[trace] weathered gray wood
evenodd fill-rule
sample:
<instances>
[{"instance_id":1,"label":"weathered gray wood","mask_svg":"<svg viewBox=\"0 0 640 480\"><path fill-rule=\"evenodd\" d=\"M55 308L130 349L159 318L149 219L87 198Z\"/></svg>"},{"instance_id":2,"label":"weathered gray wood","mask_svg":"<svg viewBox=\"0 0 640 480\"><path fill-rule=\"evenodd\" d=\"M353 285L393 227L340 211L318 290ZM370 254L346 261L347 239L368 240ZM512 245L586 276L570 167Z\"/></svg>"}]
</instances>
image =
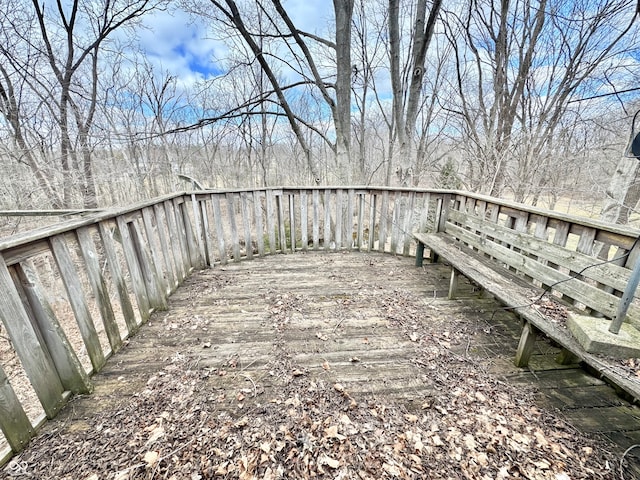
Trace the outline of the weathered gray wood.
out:
<instances>
[{"instance_id":1,"label":"weathered gray wood","mask_svg":"<svg viewBox=\"0 0 640 480\"><path fill-rule=\"evenodd\" d=\"M212 194L211 197L216 232L216 236L220 261L222 265L226 264L228 260L227 256L226 249L223 225L222 212L220 202L220 196L216 194Z\"/></svg>"},{"instance_id":2,"label":"weathered gray wood","mask_svg":"<svg viewBox=\"0 0 640 480\"><path fill-rule=\"evenodd\" d=\"M375 242L376 234L375 236L376 214L376 207L377 195L373 192L370 196L369 221L368 249L370 251L374 251Z\"/></svg>"},{"instance_id":3,"label":"weathered gray wood","mask_svg":"<svg viewBox=\"0 0 640 480\"><path fill-rule=\"evenodd\" d=\"M188 259L187 272L193 268L200 269L204 268L204 260L200 253L199 243L194 233L193 224L190 217L186 198L180 204L179 212L181 213L185 238L188 251Z\"/></svg>"},{"instance_id":4,"label":"weathered gray wood","mask_svg":"<svg viewBox=\"0 0 640 480\"><path fill-rule=\"evenodd\" d=\"M240 196L241 200L242 209L243 225L244 234L245 250L247 259L253 259L253 245L251 231L251 221L248 196L247 192L241 192Z\"/></svg>"},{"instance_id":5,"label":"weathered gray wood","mask_svg":"<svg viewBox=\"0 0 640 480\"><path fill-rule=\"evenodd\" d=\"M16 352L48 418L53 418L63 405L63 387L50 355L43 347L17 292L8 269L0 254L0 317L9 336Z\"/></svg>"},{"instance_id":6,"label":"weathered gray wood","mask_svg":"<svg viewBox=\"0 0 640 480\"><path fill-rule=\"evenodd\" d=\"M325 189L323 197L324 209L324 234L323 232L324 239L323 248L327 251L331 249L331 208L330 210L331 202L331 189Z\"/></svg>"},{"instance_id":7,"label":"weathered gray wood","mask_svg":"<svg viewBox=\"0 0 640 480\"><path fill-rule=\"evenodd\" d=\"M179 230L177 223L175 211L175 202L170 201L163 202L165 213L165 219L167 223L168 231L168 238L172 247L173 257L175 267L176 279L177 284L181 283L186 278L187 272L185 268L184 259L182 251L183 246L181 241L182 235Z\"/></svg>"},{"instance_id":8,"label":"weathered gray wood","mask_svg":"<svg viewBox=\"0 0 640 480\"><path fill-rule=\"evenodd\" d=\"M422 193L421 198L423 202L422 204L422 208L420 208L420 218L418 228L418 232L424 232L427 230L429 222L429 211L431 204L431 195L428 193Z\"/></svg>"},{"instance_id":9,"label":"weathered gray wood","mask_svg":"<svg viewBox=\"0 0 640 480\"><path fill-rule=\"evenodd\" d=\"M81 253L85 263L86 271L96 303L100 312L105 330L111 349L113 353L117 352L122 346L122 341L120 332L118 327L107 287L106 281L102 273L98 256L93 239L87 227L82 227L76 230L77 239L80 246Z\"/></svg>"},{"instance_id":10,"label":"weathered gray wood","mask_svg":"<svg viewBox=\"0 0 640 480\"><path fill-rule=\"evenodd\" d=\"M302 250L307 252L308 246L308 201L307 194L306 190L300 190L300 214L301 220L300 224L301 236Z\"/></svg>"},{"instance_id":11,"label":"weathered gray wood","mask_svg":"<svg viewBox=\"0 0 640 480\"><path fill-rule=\"evenodd\" d=\"M418 268L423 266L424 258L424 251L425 247L424 243L423 243L419 241L417 242L416 251L416 255L415 264Z\"/></svg>"},{"instance_id":12,"label":"weathered gray wood","mask_svg":"<svg viewBox=\"0 0 640 480\"><path fill-rule=\"evenodd\" d=\"M274 205L274 190L266 190L266 208L267 210L266 215L268 235L269 240L270 252L273 254L277 253L276 236L276 226L274 222L276 217Z\"/></svg>"},{"instance_id":13,"label":"weathered gray wood","mask_svg":"<svg viewBox=\"0 0 640 480\"><path fill-rule=\"evenodd\" d=\"M64 390L79 394L91 393L93 387L87 373L78 358L55 314L47 298L34 268L26 261L20 264L15 265L11 273L15 276L14 283L22 288L25 298L27 313L31 313L34 323L36 332L50 355Z\"/></svg>"},{"instance_id":14,"label":"weathered gray wood","mask_svg":"<svg viewBox=\"0 0 640 480\"><path fill-rule=\"evenodd\" d=\"M596 230L591 228L583 228L576 250L581 253L591 256L593 255L593 251L596 234Z\"/></svg>"},{"instance_id":15,"label":"weathered gray wood","mask_svg":"<svg viewBox=\"0 0 640 480\"><path fill-rule=\"evenodd\" d=\"M317 189L314 189L312 193L312 226L313 250L319 250L319 202L319 193Z\"/></svg>"},{"instance_id":16,"label":"weathered gray wood","mask_svg":"<svg viewBox=\"0 0 640 480\"><path fill-rule=\"evenodd\" d=\"M153 259L147 247L148 243L143 240L137 221L131 221L128 225L132 242L136 256L138 260L146 288L150 306L155 309L163 310L167 310L167 303L166 290L157 275L157 269L153 263Z\"/></svg>"},{"instance_id":17,"label":"weathered gray wood","mask_svg":"<svg viewBox=\"0 0 640 480\"><path fill-rule=\"evenodd\" d=\"M287 250L287 240L285 220L284 207L284 195L282 191L278 191L275 197L276 201L277 211L277 218L279 235L280 251L284 254Z\"/></svg>"},{"instance_id":18,"label":"weathered gray wood","mask_svg":"<svg viewBox=\"0 0 640 480\"><path fill-rule=\"evenodd\" d=\"M535 327L529 322L525 322L523 328L521 335L514 362L515 366L520 367L526 367L528 364L534 349L537 335Z\"/></svg>"},{"instance_id":19,"label":"weathered gray wood","mask_svg":"<svg viewBox=\"0 0 640 480\"><path fill-rule=\"evenodd\" d=\"M387 232L387 228L389 219L389 192L385 190L382 194L382 203L380 213L379 240L379 251L384 252L386 251Z\"/></svg>"},{"instance_id":20,"label":"weathered gray wood","mask_svg":"<svg viewBox=\"0 0 640 480\"><path fill-rule=\"evenodd\" d=\"M566 295L570 298L578 301L601 313L610 318L614 317L617 311L618 298L593 286L572 277L560 271L544 265L531 258L525 256L495 242L490 243L464 229L452 224L447 224L447 232L466 243L483 252L490 252L495 259L517 269L520 272L542 282L545 285L554 285L553 289ZM632 305L629 309L629 315L635 318L640 318L640 309Z\"/></svg>"},{"instance_id":21,"label":"weathered gray wood","mask_svg":"<svg viewBox=\"0 0 640 480\"><path fill-rule=\"evenodd\" d=\"M365 203L365 194L361 192L356 192L358 201L357 222L357 234L356 247L358 250L362 249L364 241L364 228L365 212L366 208Z\"/></svg>"},{"instance_id":22,"label":"weathered gray wood","mask_svg":"<svg viewBox=\"0 0 640 480\"><path fill-rule=\"evenodd\" d=\"M214 262L212 257L213 251L211 240L211 234L209 222L209 218L207 204L209 203L205 200L203 200L198 202L199 207L198 212L202 225L203 230L202 235L202 240L203 246L205 267L209 267L213 265ZM159 226L159 230L161 230L160 225Z\"/></svg>"},{"instance_id":23,"label":"weathered gray wood","mask_svg":"<svg viewBox=\"0 0 640 480\"><path fill-rule=\"evenodd\" d=\"M404 213L404 220L403 229L401 237L402 247L402 252L404 256L408 256L410 254L411 238L411 232L413 223L413 219L415 204L415 192L409 192L408 196L406 209Z\"/></svg>"},{"instance_id":24,"label":"weathered gray wood","mask_svg":"<svg viewBox=\"0 0 640 480\"><path fill-rule=\"evenodd\" d=\"M105 257L107 262L107 266L111 274L112 281L116 288L122 313L126 324L129 336L135 333L138 329L138 325L131 301L129 295L125 279L121 269L119 259L116 252L111 228L104 222L99 222L98 226Z\"/></svg>"},{"instance_id":25,"label":"weathered gray wood","mask_svg":"<svg viewBox=\"0 0 640 480\"><path fill-rule=\"evenodd\" d=\"M258 251L258 255L262 257L265 255L264 234L263 221L262 204L261 200L262 196L260 191L257 190L253 192L254 214L256 234L256 239Z\"/></svg>"},{"instance_id":26,"label":"weathered gray wood","mask_svg":"<svg viewBox=\"0 0 640 480\"><path fill-rule=\"evenodd\" d=\"M165 275L165 271L169 268L165 264L158 238L157 231L160 230L159 220L153 216L153 211L149 206L141 210L146 240L144 251L150 255L152 271L158 286L161 291L162 297L166 297L169 291Z\"/></svg>"},{"instance_id":27,"label":"weathered gray wood","mask_svg":"<svg viewBox=\"0 0 640 480\"><path fill-rule=\"evenodd\" d=\"M599 266L597 258L578 252L572 251L534 235L518 233L499 225L485 222L475 217L452 211L449 216L453 221L470 226L483 235L489 238L500 238L536 259L543 265L547 261L557 265L562 265L569 268L576 273L581 272L582 277L591 279L604 285L609 285L618 290L624 290L630 275L630 270L613 263L604 263ZM484 249L490 251L490 245Z\"/></svg>"},{"instance_id":28,"label":"weathered gray wood","mask_svg":"<svg viewBox=\"0 0 640 480\"><path fill-rule=\"evenodd\" d=\"M77 270L74 265L65 239L59 235L50 238L50 243L52 252L60 273L60 275L68 295L68 300L75 315L76 321L92 365L96 372L100 371L105 362L105 356L92 318L86 300L86 296L82 288Z\"/></svg>"},{"instance_id":29,"label":"weathered gray wood","mask_svg":"<svg viewBox=\"0 0 640 480\"><path fill-rule=\"evenodd\" d=\"M556 362L561 365L567 365L576 364L580 361L578 357L571 352L565 348L562 348L556 358Z\"/></svg>"},{"instance_id":30,"label":"weathered gray wood","mask_svg":"<svg viewBox=\"0 0 640 480\"><path fill-rule=\"evenodd\" d=\"M203 219L199 201L195 194L191 194L191 201L193 213L193 226L195 230L194 238L199 256L201 260L198 265L201 269L203 267L202 263L208 264L206 247L206 243L204 240L204 234L205 228L203 224Z\"/></svg>"},{"instance_id":31,"label":"weathered gray wood","mask_svg":"<svg viewBox=\"0 0 640 480\"><path fill-rule=\"evenodd\" d=\"M562 247L566 246L567 241L568 239L568 235L570 231L571 224L567 222L560 222L555 224L555 234L553 239L553 243Z\"/></svg>"},{"instance_id":32,"label":"weathered gray wood","mask_svg":"<svg viewBox=\"0 0 640 480\"><path fill-rule=\"evenodd\" d=\"M295 195L292 193L288 195L289 213L289 223L290 241L291 239L290 248L291 253L295 253L296 249L296 237L297 233L296 228L296 222L295 207L296 203L295 199Z\"/></svg>"},{"instance_id":33,"label":"weathered gray wood","mask_svg":"<svg viewBox=\"0 0 640 480\"><path fill-rule=\"evenodd\" d=\"M128 225L122 216L118 216L116 219L118 229L122 243L123 252L131 279L132 287L136 300L142 323L146 323L150 316L151 311L151 307L141 268L135 250Z\"/></svg>"},{"instance_id":34,"label":"weathered gray wood","mask_svg":"<svg viewBox=\"0 0 640 480\"><path fill-rule=\"evenodd\" d=\"M35 434L35 430L32 426L4 371L0 364L0 428L13 452L20 452Z\"/></svg>"},{"instance_id":35,"label":"weathered gray wood","mask_svg":"<svg viewBox=\"0 0 640 480\"><path fill-rule=\"evenodd\" d=\"M336 201L336 211L335 232L335 236L336 250L340 250L345 244L344 239L344 232L343 228L344 216L344 211L343 213L344 206L343 201L344 193L343 189L336 189L335 195Z\"/></svg>"},{"instance_id":36,"label":"weathered gray wood","mask_svg":"<svg viewBox=\"0 0 640 480\"><path fill-rule=\"evenodd\" d=\"M179 251L180 255L179 259L186 277L190 271L193 265L187 236L186 223L184 216L184 200L181 198L177 198L172 201L173 207L173 215L175 216L176 238L180 247Z\"/></svg>"},{"instance_id":37,"label":"weathered gray wood","mask_svg":"<svg viewBox=\"0 0 640 480\"><path fill-rule=\"evenodd\" d=\"M347 232L348 238L349 250L353 249L356 246L357 234L354 230L354 223L355 195L355 189L348 189L347 194Z\"/></svg>"},{"instance_id":38,"label":"weathered gray wood","mask_svg":"<svg viewBox=\"0 0 640 480\"><path fill-rule=\"evenodd\" d=\"M163 264L165 267L166 277L166 282L169 295L177 288L178 284L175 272L175 260L173 256L168 237L169 230L164 210L162 205L158 204L153 207L157 224L157 231L160 245L160 249L163 259ZM209 242L209 236L206 234L206 241ZM208 245L207 252L212 251ZM207 207L203 202L203 208Z\"/></svg>"},{"instance_id":39,"label":"weathered gray wood","mask_svg":"<svg viewBox=\"0 0 640 480\"><path fill-rule=\"evenodd\" d=\"M468 278L472 278L499 301L506 305L519 308L514 308L523 319L529 322L540 331L544 332L551 340L562 346L591 367L595 371L636 398L640 400L640 389L637 383L628 379L626 373L622 374L611 368L610 364L595 355L585 352L575 338L565 329L555 325L537 310L531 306L530 298L535 297L541 291L533 287L527 288L522 286L517 278L502 268L505 273L498 273L494 270L495 262L489 259L480 257L479 254L465 250L463 254L447 234L415 234L416 239L428 245L432 252L436 252L451 262Z\"/></svg>"},{"instance_id":40,"label":"weathered gray wood","mask_svg":"<svg viewBox=\"0 0 640 480\"><path fill-rule=\"evenodd\" d=\"M455 267L452 267L449 285L448 299L451 300L455 299L457 295L459 281L458 276L459 276L458 271Z\"/></svg>"},{"instance_id":41,"label":"weathered gray wood","mask_svg":"<svg viewBox=\"0 0 640 480\"><path fill-rule=\"evenodd\" d=\"M402 201L402 191L396 191L394 195L393 210L391 226L391 253L394 255L398 254L398 249L400 233L400 227L399 222L401 217Z\"/></svg>"},{"instance_id":42,"label":"weathered gray wood","mask_svg":"<svg viewBox=\"0 0 640 480\"><path fill-rule=\"evenodd\" d=\"M237 224L236 220L236 216L235 193L226 193L227 211L229 216L228 223L230 228L231 240L231 246L233 254L233 262L239 262L241 258L239 238Z\"/></svg>"}]
</instances>

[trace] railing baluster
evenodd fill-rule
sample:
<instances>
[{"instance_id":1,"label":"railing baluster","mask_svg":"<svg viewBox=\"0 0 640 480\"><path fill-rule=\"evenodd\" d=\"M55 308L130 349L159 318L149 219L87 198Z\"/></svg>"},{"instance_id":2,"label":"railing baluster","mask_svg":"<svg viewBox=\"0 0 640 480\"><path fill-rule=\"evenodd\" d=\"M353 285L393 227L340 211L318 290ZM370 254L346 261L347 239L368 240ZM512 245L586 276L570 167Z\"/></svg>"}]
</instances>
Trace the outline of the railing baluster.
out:
<instances>
[{"instance_id":1,"label":"railing baluster","mask_svg":"<svg viewBox=\"0 0 640 480\"><path fill-rule=\"evenodd\" d=\"M302 250L307 252L308 248L308 205L307 190L300 190L300 224L301 236Z\"/></svg>"},{"instance_id":2,"label":"railing baluster","mask_svg":"<svg viewBox=\"0 0 640 480\"><path fill-rule=\"evenodd\" d=\"M355 200L355 190L351 188L347 190L347 228L346 232L348 236L348 247L351 251L355 246L358 234L354 235L354 223L353 216L354 218Z\"/></svg>"},{"instance_id":3,"label":"railing baluster","mask_svg":"<svg viewBox=\"0 0 640 480\"><path fill-rule=\"evenodd\" d=\"M176 234L175 239L179 247L179 257L182 271L184 272L184 279L188 275L191 269L192 265L191 253L186 235L185 222L183 215L182 205L184 205L184 199L175 198L172 202L172 214L175 219Z\"/></svg>"},{"instance_id":4,"label":"railing baluster","mask_svg":"<svg viewBox=\"0 0 640 480\"><path fill-rule=\"evenodd\" d=\"M386 189L382 194L382 203L380 212L379 233L379 250L382 252L386 252L387 231L389 216L389 193Z\"/></svg>"},{"instance_id":5,"label":"railing baluster","mask_svg":"<svg viewBox=\"0 0 640 480\"><path fill-rule=\"evenodd\" d=\"M192 194L191 199L193 219L193 223L195 230L195 247L199 253L199 259L204 262L204 266L209 265L208 256L206 248L206 243L204 240L204 234L205 228L203 224L203 218L200 206L200 201L196 195L197 194ZM202 268L203 264L199 262L200 267Z\"/></svg>"},{"instance_id":6,"label":"railing baluster","mask_svg":"<svg viewBox=\"0 0 640 480\"><path fill-rule=\"evenodd\" d=\"M165 270L167 277L167 285L169 294L173 292L178 285L178 281L176 279L174 262L175 261L171 253L170 243L167 236L169 232L164 228L163 219L166 221L164 210L161 205L155 204L154 209L158 236L160 245L160 249L164 260Z\"/></svg>"},{"instance_id":7,"label":"railing baluster","mask_svg":"<svg viewBox=\"0 0 640 480\"><path fill-rule=\"evenodd\" d=\"M274 203L274 194L273 190L267 190L266 193L266 220L268 233L269 245L270 253L273 254L277 253L276 236L276 226L274 220L275 216Z\"/></svg>"},{"instance_id":8,"label":"railing baluster","mask_svg":"<svg viewBox=\"0 0 640 480\"><path fill-rule=\"evenodd\" d=\"M120 267L120 263L113 243L112 230L107 226L105 222L99 222L98 227L103 248L109 270L111 274L112 281L115 285L119 299L122 312L128 331L128 336L132 335L138 330L138 326L132 304L128 292L124 276Z\"/></svg>"},{"instance_id":9,"label":"railing baluster","mask_svg":"<svg viewBox=\"0 0 640 480\"><path fill-rule=\"evenodd\" d=\"M336 201L335 200L336 208L335 233L335 249L339 250L344 247L343 216L343 207L344 209L343 201L344 193L343 189L338 188L335 193Z\"/></svg>"},{"instance_id":10,"label":"railing baluster","mask_svg":"<svg viewBox=\"0 0 640 480\"><path fill-rule=\"evenodd\" d=\"M80 247L81 253L84 260L88 279L91 286L96 303L99 309L110 346L113 353L117 352L122 346L121 336L107 289L106 281L100 269L99 260L95 245L87 226L77 229L76 233Z\"/></svg>"},{"instance_id":11,"label":"railing baluster","mask_svg":"<svg viewBox=\"0 0 640 480\"><path fill-rule=\"evenodd\" d=\"M325 251L329 251L331 248L331 189L325 189L323 197L324 203L324 242L323 247Z\"/></svg>"},{"instance_id":12,"label":"railing baluster","mask_svg":"<svg viewBox=\"0 0 640 480\"><path fill-rule=\"evenodd\" d=\"M248 201L247 192L241 192L240 196L241 200L244 233L245 251L247 259L253 259L253 251L251 229L251 224Z\"/></svg>"},{"instance_id":13,"label":"railing baluster","mask_svg":"<svg viewBox=\"0 0 640 480\"><path fill-rule=\"evenodd\" d=\"M261 200L262 196L260 190L253 191L254 213L256 233L256 239L258 250L258 256L265 256L264 235L263 218L263 214Z\"/></svg>"},{"instance_id":14,"label":"railing baluster","mask_svg":"<svg viewBox=\"0 0 640 480\"><path fill-rule=\"evenodd\" d=\"M78 273L74 265L65 240L59 235L49 238L52 252L59 270L60 275L68 295L68 299L74 314L89 357L95 372L100 371L106 360L104 354L93 320L86 301L86 297L79 279Z\"/></svg>"},{"instance_id":15,"label":"railing baluster","mask_svg":"<svg viewBox=\"0 0 640 480\"><path fill-rule=\"evenodd\" d=\"M185 267L183 252L183 245L181 241L181 235L177 224L175 210L175 203L172 201L165 201L164 203L165 217L168 229L168 237L173 253L174 262L176 270L177 282L180 283L186 278L187 271Z\"/></svg>"},{"instance_id":16,"label":"railing baluster","mask_svg":"<svg viewBox=\"0 0 640 480\"><path fill-rule=\"evenodd\" d=\"M26 445L31 437L35 435L35 430L32 426L15 392L9 382L4 371L0 365L0 428L13 452L19 453Z\"/></svg>"},{"instance_id":17,"label":"railing baluster","mask_svg":"<svg viewBox=\"0 0 640 480\"><path fill-rule=\"evenodd\" d=\"M156 231L159 227L157 219L156 222L157 229L153 227L154 220L152 217L152 209L148 208L144 208L141 210L146 240L146 246L149 247L143 250L150 253L151 266L154 270L152 273L160 290L160 295L164 298L168 289L164 274L167 269L167 265L163 265L163 257L161 254L161 249L158 245L158 240L156 235Z\"/></svg>"},{"instance_id":18,"label":"railing baluster","mask_svg":"<svg viewBox=\"0 0 640 480\"><path fill-rule=\"evenodd\" d=\"M216 194L212 194L211 198L213 209L214 220L215 224L218 249L221 264L224 265L227 263L228 259L226 251L226 247L225 242L221 207L220 203L220 199L221 195Z\"/></svg>"},{"instance_id":19,"label":"railing baluster","mask_svg":"<svg viewBox=\"0 0 640 480\"><path fill-rule=\"evenodd\" d=\"M90 393L93 389L90 379L72 347L46 296L43 288L39 280L34 267L29 264L32 263L28 260L14 266L15 273L17 277L13 283L21 286L27 301L26 307L30 310L35 323L36 330L41 337L52 360L63 388L74 393Z\"/></svg>"},{"instance_id":20,"label":"railing baluster","mask_svg":"<svg viewBox=\"0 0 640 480\"><path fill-rule=\"evenodd\" d=\"M234 262L240 262L240 246L237 226L235 208L235 193L226 193L227 206L227 211L229 216L229 220L228 218L230 228L232 253Z\"/></svg>"},{"instance_id":21,"label":"railing baluster","mask_svg":"<svg viewBox=\"0 0 640 480\"><path fill-rule=\"evenodd\" d=\"M63 405L63 386L49 354L43 347L22 303L8 269L1 254L0 256L0 317L22 364L26 374L37 395L48 418L53 418Z\"/></svg>"},{"instance_id":22,"label":"railing baluster","mask_svg":"<svg viewBox=\"0 0 640 480\"><path fill-rule=\"evenodd\" d=\"M287 250L287 241L285 224L284 201L284 194L281 190L275 196L277 211L277 222L278 226L279 236L280 249L281 253L285 253Z\"/></svg>"},{"instance_id":23,"label":"railing baluster","mask_svg":"<svg viewBox=\"0 0 640 480\"><path fill-rule=\"evenodd\" d=\"M319 250L319 193L317 189L314 189L312 193L313 211L313 222L312 226L313 244L313 250Z\"/></svg>"},{"instance_id":24,"label":"railing baluster","mask_svg":"<svg viewBox=\"0 0 640 480\"><path fill-rule=\"evenodd\" d=\"M413 218L415 202L415 192L409 192L407 202L407 207L404 213L405 217L403 226L402 239L402 251L404 256L408 256L410 254L411 238L413 222Z\"/></svg>"},{"instance_id":25,"label":"railing baluster","mask_svg":"<svg viewBox=\"0 0 640 480\"><path fill-rule=\"evenodd\" d=\"M143 324L149 319L151 307L143 276L131 237L128 224L122 216L118 216L116 220L119 233L122 240L122 248L131 278L133 291L135 295L142 321Z\"/></svg>"},{"instance_id":26,"label":"railing baluster","mask_svg":"<svg viewBox=\"0 0 640 480\"><path fill-rule=\"evenodd\" d=\"M180 215L182 223L182 227L184 234L184 239L187 249L186 261L187 260L186 268L187 272L193 268L200 269L204 267L204 258L200 253L200 248L193 231L193 225L187 204L187 198L184 198L182 202L179 203L178 211Z\"/></svg>"},{"instance_id":27,"label":"railing baluster","mask_svg":"<svg viewBox=\"0 0 640 480\"><path fill-rule=\"evenodd\" d=\"M377 195L373 192L368 196L370 197L369 214L369 222L368 245L368 249L370 252L374 250L375 242L375 233L376 207Z\"/></svg>"}]
</instances>

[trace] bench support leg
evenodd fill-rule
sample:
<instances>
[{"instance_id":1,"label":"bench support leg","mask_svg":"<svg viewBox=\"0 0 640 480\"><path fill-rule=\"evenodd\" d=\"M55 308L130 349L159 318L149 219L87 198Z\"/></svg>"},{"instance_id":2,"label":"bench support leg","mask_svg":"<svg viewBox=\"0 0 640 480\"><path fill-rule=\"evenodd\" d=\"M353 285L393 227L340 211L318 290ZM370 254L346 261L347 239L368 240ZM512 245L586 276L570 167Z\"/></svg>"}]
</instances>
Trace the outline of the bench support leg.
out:
<instances>
[{"instance_id":1,"label":"bench support leg","mask_svg":"<svg viewBox=\"0 0 640 480\"><path fill-rule=\"evenodd\" d=\"M520 339L514 362L517 367L525 367L528 365L530 358L535 346L536 336L536 328L528 322L525 322Z\"/></svg>"},{"instance_id":2,"label":"bench support leg","mask_svg":"<svg viewBox=\"0 0 640 480\"><path fill-rule=\"evenodd\" d=\"M423 242L418 242L416 249L416 258L415 263L416 267L421 267L423 266L424 254L424 250L425 246Z\"/></svg>"},{"instance_id":3,"label":"bench support leg","mask_svg":"<svg viewBox=\"0 0 640 480\"><path fill-rule=\"evenodd\" d=\"M556 362L561 365L568 365L580 362L579 361L579 358L571 352L565 348L562 348L560 352L556 358Z\"/></svg>"},{"instance_id":4,"label":"bench support leg","mask_svg":"<svg viewBox=\"0 0 640 480\"><path fill-rule=\"evenodd\" d=\"M455 299L457 294L458 284L458 279L459 273L456 269L452 267L450 281L448 297L449 300Z\"/></svg>"}]
</instances>

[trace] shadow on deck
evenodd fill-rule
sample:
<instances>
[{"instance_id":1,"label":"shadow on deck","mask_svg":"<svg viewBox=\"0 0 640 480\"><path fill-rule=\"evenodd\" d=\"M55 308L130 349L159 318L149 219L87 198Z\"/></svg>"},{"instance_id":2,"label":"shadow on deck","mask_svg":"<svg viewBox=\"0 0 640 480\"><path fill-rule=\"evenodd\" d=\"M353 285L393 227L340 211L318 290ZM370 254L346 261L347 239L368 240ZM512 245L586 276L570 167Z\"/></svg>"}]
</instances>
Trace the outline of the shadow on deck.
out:
<instances>
[{"instance_id":1,"label":"shadow on deck","mask_svg":"<svg viewBox=\"0 0 640 480\"><path fill-rule=\"evenodd\" d=\"M541 339L528 369L516 369L512 362L521 328L516 318L491 299L481 298L469 283L460 286L460 299L447 301L448 268L434 264L415 269L412 259L379 254L301 254L279 255L218 267L195 274L171 297L169 311L157 313L95 379L95 393L76 398L25 451L3 469L14 478L155 478L177 478L281 478L280 467L302 476L332 472L331 478L419 478L429 471L433 479L470 472L471 478L557 478L565 471L591 468L595 478L613 478L625 448L640 442L640 411L616 396L614 390L574 365L561 366L552 361L559 350ZM602 443L590 434L601 434L614 444ZM637 462L629 454L624 463ZM625 472L639 472L627 464Z\"/></svg>"}]
</instances>

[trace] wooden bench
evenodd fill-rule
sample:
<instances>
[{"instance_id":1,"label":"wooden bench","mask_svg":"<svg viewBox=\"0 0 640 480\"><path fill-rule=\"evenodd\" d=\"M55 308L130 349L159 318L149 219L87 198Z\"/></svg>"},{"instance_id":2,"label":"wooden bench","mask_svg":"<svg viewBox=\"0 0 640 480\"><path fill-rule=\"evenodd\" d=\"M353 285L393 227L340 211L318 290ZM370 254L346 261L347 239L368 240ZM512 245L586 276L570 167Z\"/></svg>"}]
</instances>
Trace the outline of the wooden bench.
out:
<instances>
[{"instance_id":1,"label":"wooden bench","mask_svg":"<svg viewBox=\"0 0 640 480\"><path fill-rule=\"evenodd\" d=\"M605 358L586 352L562 323L539 308L539 299L556 302L568 312L613 318L617 312L619 298L615 293L624 290L630 273L629 269L568 248L547 240L549 232L528 221L491 212L486 209L458 205L458 209L446 206L442 207L436 233L414 233L417 242L416 265L422 266L425 248L429 250L432 263L442 259L452 266L449 297L455 299L459 274L464 275L498 300L523 321L523 328L515 359L516 367L527 366L534 347L537 333L542 332L563 348L557 360L563 364L582 361L606 379L640 401L640 384L632 381L619 369L612 368L612 363ZM629 311L629 317L640 319L640 309L632 304ZM596 247L593 234L591 249Z\"/></svg>"}]
</instances>

